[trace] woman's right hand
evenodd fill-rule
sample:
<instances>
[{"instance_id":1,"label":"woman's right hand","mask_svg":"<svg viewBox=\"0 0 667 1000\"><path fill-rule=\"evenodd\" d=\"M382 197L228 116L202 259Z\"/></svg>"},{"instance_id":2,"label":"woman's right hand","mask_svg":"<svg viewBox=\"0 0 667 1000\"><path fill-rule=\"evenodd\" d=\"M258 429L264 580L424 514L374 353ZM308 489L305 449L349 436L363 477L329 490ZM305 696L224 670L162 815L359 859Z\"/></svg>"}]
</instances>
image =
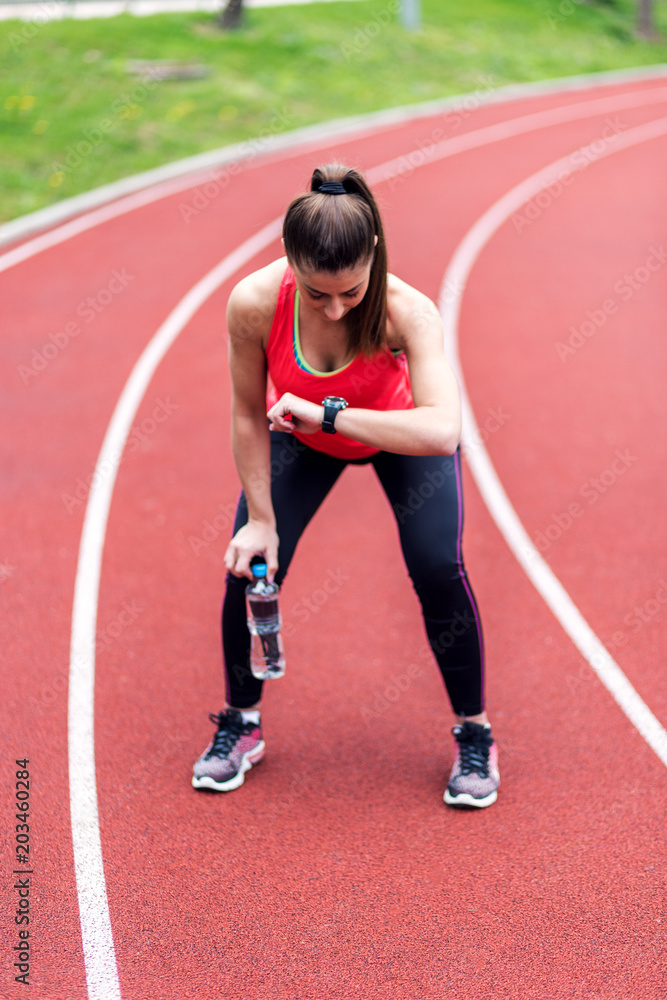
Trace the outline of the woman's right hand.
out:
<instances>
[{"instance_id":1,"label":"woman's right hand","mask_svg":"<svg viewBox=\"0 0 667 1000\"><path fill-rule=\"evenodd\" d=\"M250 561L253 556L260 554L265 557L267 564L267 577L271 582L278 568L278 554L279 538L274 526L264 522L249 520L234 536L230 542L224 557L225 567L235 576L246 576L251 579Z\"/></svg>"}]
</instances>

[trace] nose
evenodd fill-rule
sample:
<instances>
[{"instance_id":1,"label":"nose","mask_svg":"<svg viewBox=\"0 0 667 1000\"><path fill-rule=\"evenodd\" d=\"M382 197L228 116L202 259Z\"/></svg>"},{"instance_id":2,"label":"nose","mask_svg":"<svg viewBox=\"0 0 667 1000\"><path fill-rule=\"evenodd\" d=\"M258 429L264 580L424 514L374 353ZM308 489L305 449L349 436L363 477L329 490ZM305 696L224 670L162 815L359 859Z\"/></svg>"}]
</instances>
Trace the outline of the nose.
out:
<instances>
[{"instance_id":1,"label":"nose","mask_svg":"<svg viewBox=\"0 0 667 1000\"><path fill-rule=\"evenodd\" d=\"M325 307L324 312L328 319L335 320L342 318L345 310L345 306L341 299L337 298L331 298Z\"/></svg>"}]
</instances>

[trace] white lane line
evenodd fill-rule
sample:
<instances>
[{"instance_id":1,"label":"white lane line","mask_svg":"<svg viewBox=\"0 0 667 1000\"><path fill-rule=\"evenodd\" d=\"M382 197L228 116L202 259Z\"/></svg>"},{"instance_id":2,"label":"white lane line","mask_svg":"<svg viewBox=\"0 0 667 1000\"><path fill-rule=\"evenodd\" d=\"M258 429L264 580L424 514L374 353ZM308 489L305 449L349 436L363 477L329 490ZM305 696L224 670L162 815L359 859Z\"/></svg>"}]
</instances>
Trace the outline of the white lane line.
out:
<instances>
[{"instance_id":1,"label":"white lane line","mask_svg":"<svg viewBox=\"0 0 667 1000\"><path fill-rule=\"evenodd\" d=\"M184 326L216 288L280 235L280 220L275 220L222 261L185 296L156 333L137 362L115 408L96 465L96 472L88 499L80 546L73 606L68 723L71 808L75 867L87 980L90 1000L120 1000L120 989L106 889L99 826L94 751L94 697L95 637L102 558L107 521L120 458L132 422L156 368ZM393 162L375 168L377 178L393 177ZM440 156L449 154L443 147Z\"/></svg>"},{"instance_id":2,"label":"white lane line","mask_svg":"<svg viewBox=\"0 0 667 1000\"><path fill-rule=\"evenodd\" d=\"M264 164L269 147L278 155L291 156L298 147L320 141L346 140L374 125L379 129L424 116L424 109L403 109L329 123L326 127L317 126L270 138L262 145L260 156L251 141L195 157L126 179L74 198L63 208L57 205L0 227L0 243L32 232L31 225L44 226L49 219L57 220L62 211L82 210L97 199L117 198L37 236L0 255L0 273L99 225L162 199L207 183L218 184L222 195L228 180L224 168L229 162L246 169ZM370 184L396 176L429 162L528 132L572 121L667 101L667 87L648 91L639 91L603 97L580 103L532 113L439 141L426 136L422 146L375 169L384 171L383 176L376 176L372 170L366 173ZM465 100L464 96L439 104L437 109L427 106L434 115ZM189 171L186 176L180 175L187 164ZM494 102L478 98L479 104ZM208 170L198 179L198 172ZM151 187L144 187L150 178ZM432 135L442 129L432 129Z\"/></svg>"},{"instance_id":3,"label":"white lane line","mask_svg":"<svg viewBox=\"0 0 667 1000\"><path fill-rule=\"evenodd\" d=\"M482 440L465 386L458 349L458 325L461 302L469 275L483 248L510 216L529 200L558 179L566 171L572 171L572 156L558 160L528 178L508 192L484 213L466 235L454 253L442 285L439 306L445 328L446 349L455 369L461 386L464 427L462 438L467 461L480 493L506 542L529 578L565 631L626 715L663 763L667 767L667 733L586 621L525 530L500 481ZM596 159L600 159L629 147L667 135L667 117L632 129L618 136Z\"/></svg>"},{"instance_id":4,"label":"white lane line","mask_svg":"<svg viewBox=\"0 0 667 1000\"><path fill-rule=\"evenodd\" d=\"M655 66L646 68L610 71L531 83L506 85L481 94L461 94L411 105L392 108L304 127L282 134L248 140L174 161L82 193L0 225L0 246L22 239L35 232L50 229L66 220L136 192L153 187L157 192L150 202L196 185L195 173L208 171L202 182L210 181L212 172L230 162L243 162L244 169L257 159L264 162L268 156L281 153L286 156L311 144L318 146L330 144L334 140L350 140L357 134L387 128L418 119L435 116L456 108L467 110L471 100L476 107L600 88L615 85L655 81L667 76L667 66ZM174 187L160 184L171 181L177 182ZM47 248L41 245L34 252ZM95 225L107 220L100 218Z\"/></svg>"},{"instance_id":5,"label":"white lane line","mask_svg":"<svg viewBox=\"0 0 667 1000\"><path fill-rule=\"evenodd\" d=\"M608 114L637 107L663 103L667 102L667 88L659 88L643 95L645 99L641 100L641 92L599 98L576 105L567 105L552 109L533 113L490 125L455 137L419 147L410 154L400 156L366 173L370 183L391 179L414 169L443 158L540 129L591 117L595 115ZM609 133L621 134L625 128L622 123L606 122L604 126Z\"/></svg>"},{"instance_id":6,"label":"white lane line","mask_svg":"<svg viewBox=\"0 0 667 1000\"><path fill-rule=\"evenodd\" d=\"M280 220L274 220L225 258L189 291L154 335L135 365L116 406L101 448L87 504L80 546L74 594L70 659L68 719L69 775L74 860L89 1000L120 1000L120 989L106 889L100 833L95 770L94 710L95 639L102 558L108 516L119 463L127 437L139 406L158 365L180 332L209 296L241 267L280 236Z\"/></svg>"}]
</instances>

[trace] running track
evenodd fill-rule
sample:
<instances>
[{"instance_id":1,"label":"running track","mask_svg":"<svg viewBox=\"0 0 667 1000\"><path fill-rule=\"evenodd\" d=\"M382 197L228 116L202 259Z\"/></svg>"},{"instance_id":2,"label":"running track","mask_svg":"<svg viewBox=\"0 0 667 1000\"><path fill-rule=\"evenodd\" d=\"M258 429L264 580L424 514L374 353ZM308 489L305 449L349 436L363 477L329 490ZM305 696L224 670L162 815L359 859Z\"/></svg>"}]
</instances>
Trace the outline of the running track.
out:
<instances>
[{"instance_id":1,"label":"running track","mask_svg":"<svg viewBox=\"0 0 667 1000\"><path fill-rule=\"evenodd\" d=\"M26 237L1 257L4 522L2 550L3 829L6 836L1 997L27 996L14 980L14 758L30 758L31 996L39 1000L136 1000L344 998L654 999L665 996L665 820L667 688L662 662L667 581L664 522L666 249L664 244L667 77L597 78L554 89L527 89L338 132L254 156L225 180L201 172L106 211L106 218L48 246ZM238 483L230 453L224 307L235 280L279 254L275 224L289 197L305 188L312 165L336 158L368 170L386 217L392 269L440 302L468 395L466 555L486 627L489 708L500 747L502 783L498 804L483 813L453 812L441 803L452 756L449 712L400 557L392 516L369 468L349 468L304 538L283 594L289 659L286 678L267 692L264 716L268 755L238 792L225 797L193 792L190 765L211 736L206 713L222 706L218 621L224 554Z\"/></svg>"}]
</instances>

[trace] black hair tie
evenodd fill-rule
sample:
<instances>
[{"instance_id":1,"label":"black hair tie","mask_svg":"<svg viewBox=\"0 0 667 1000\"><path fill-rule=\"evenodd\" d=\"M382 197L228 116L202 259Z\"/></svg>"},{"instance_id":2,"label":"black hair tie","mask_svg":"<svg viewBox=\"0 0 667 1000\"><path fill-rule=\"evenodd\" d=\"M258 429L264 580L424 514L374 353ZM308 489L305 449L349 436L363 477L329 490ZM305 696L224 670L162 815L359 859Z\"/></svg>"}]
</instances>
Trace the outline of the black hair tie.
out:
<instances>
[{"instance_id":1,"label":"black hair tie","mask_svg":"<svg viewBox=\"0 0 667 1000\"><path fill-rule=\"evenodd\" d=\"M317 190L321 193L336 195L344 194L348 193L345 188L342 182L336 181L326 181L321 184Z\"/></svg>"}]
</instances>

